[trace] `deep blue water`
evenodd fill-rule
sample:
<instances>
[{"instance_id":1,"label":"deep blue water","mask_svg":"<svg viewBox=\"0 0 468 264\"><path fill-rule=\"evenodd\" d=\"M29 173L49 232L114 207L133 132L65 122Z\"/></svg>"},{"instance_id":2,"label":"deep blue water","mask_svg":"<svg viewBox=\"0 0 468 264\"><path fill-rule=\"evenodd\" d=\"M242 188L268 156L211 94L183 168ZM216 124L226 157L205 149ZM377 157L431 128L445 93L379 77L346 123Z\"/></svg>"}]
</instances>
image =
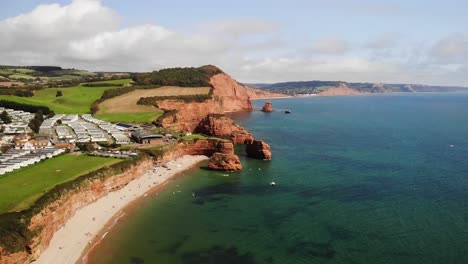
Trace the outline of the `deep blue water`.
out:
<instances>
[{"instance_id":1,"label":"deep blue water","mask_svg":"<svg viewBox=\"0 0 468 264\"><path fill-rule=\"evenodd\" d=\"M273 100L273 107L280 110L291 109L293 114L287 115L282 112L238 114L234 117L257 137L271 144L273 155L273 161L259 161L246 158L241 147L237 148L244 166L243 172L228 174L196 169L173 181L162 192L147 197L127 214L107 236L91 258L90 263L370 263L468 263L468 94L404 94L288 99ZM255 107L261 107L265 101L255 101ZM268 186L274 180L278 186Z\"/></svg>"}]
</instances>

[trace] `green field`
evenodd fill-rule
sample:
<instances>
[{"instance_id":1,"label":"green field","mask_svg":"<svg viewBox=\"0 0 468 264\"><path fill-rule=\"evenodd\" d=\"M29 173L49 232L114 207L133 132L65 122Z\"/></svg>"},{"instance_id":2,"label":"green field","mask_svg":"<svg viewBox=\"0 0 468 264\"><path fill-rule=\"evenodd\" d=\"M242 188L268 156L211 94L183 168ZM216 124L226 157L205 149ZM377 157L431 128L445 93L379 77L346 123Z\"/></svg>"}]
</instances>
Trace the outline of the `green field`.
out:
<instances>
[{"instance_id":1,"label":"green field","mask_svg":"<svg viewBox=\"0 0 468 264\"><path fill-rule=\"evenodd\" d=\"M116 122L137 123L150 123L155 120L160 116L162 115L162 112L143 112L141 113L113 113L95 114L94 116L95 118L110 122Z\"/></svg>"},{"instance_id":2,"label":"green field","mask_svg":"<svg viewBox=\"0 0 468 264\"><path fill-rule=\"evenodd\" d=\"M5 95L0 95L0 99L12 101L26 104L46 106L53 110L55 113L76 114L89 113L92 103L101 97L101 96L105 90L118 88L116 87L95 87L73 86L75 87L59 88L48 88L41 90L35 92L35 96L31 97L21 97ZM57 90L61 90L64 95L60 97L56 97Z\"/></svg>"},{"instance_id":3,"label":"green field","mask_svg":"<svg viewBox=\"0 0 468 264\"><path fill-rule=\"evenodd\" d=\"M0 176L0 213L23 210L27 208L31 205L40 197L55 186L74 179L89 172L96 170L99 168L119 162L120 160L109 158L99 157L68 155L61 156L46 160L34 165L11 172L4 175Z\"/></svg>"}]
</instances>

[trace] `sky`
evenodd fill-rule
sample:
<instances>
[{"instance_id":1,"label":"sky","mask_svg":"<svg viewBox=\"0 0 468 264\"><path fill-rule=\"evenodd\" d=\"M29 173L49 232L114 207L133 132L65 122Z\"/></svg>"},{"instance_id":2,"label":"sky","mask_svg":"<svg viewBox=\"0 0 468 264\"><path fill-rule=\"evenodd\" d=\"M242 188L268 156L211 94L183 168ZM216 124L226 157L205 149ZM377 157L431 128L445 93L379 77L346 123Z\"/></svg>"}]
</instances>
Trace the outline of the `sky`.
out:
<instances>
[{"instance_id":1,"label":"sky","mask_svg":"<svg viewBox=\"0 0 468 264\"><path fill-rule=\"evenodd\" d=\"M330 0L326 1L308 0L238 0L234 1L210 0L185 1L136 0L132 1L110 0L0 0L0 64L15 65L51 65L96 71L151 71L169 67L188 67L214 64L241 82L248 83L319 80L336 80L353 82L414 83L419 84L468 86L468 2L461 0L393 0Z\"/></svg>"}]
</instances>

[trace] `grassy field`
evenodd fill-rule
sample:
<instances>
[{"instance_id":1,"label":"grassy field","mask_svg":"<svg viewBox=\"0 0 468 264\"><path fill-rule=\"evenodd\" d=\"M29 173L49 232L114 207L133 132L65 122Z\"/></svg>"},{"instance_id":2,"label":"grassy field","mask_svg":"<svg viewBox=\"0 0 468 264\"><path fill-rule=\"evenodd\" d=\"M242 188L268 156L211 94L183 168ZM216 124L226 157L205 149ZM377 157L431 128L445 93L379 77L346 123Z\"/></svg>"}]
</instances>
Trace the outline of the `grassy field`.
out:
<instances>
[{"instance_id":1,"label":"grassy field","mask_svg":"<svg viewBox=\"0 0 468 264\"><path fill-rule=\"evenodd\" d=\"M163 111L155 111L151 112L131 113L110 113L98 114L94 115L95 118L110 122L115 122L138 123L150 123L162 115Z\"/></svg>"},{"instance_id":2,"label":"grassy field","mask_svg":"<svg viewBox=\"0 0 468 264\"><path fill-rule=\"evenodd\" d=\"M177 87L163 86L163 87L151 89L138 89L129 93L107 100L100 104L100 109L99 114L112 113L131 113L150 112L155 110L152 107L143 105L137 105L138 100L142 97L165 96L174 96L189 95L208 94L211 88L207 87L195 87L191 88L181 87Z\"/></svg>"},{"instance_id":3,"label":"grassy field","mask_svg":"<svg viewBox=\"0 0 468 264\"><path fill-rule=\"evenodd\" d=\"M93 171L105 166L119 162L120 160L109 158L99 157L68 155L61 156L46 160L34 165L0 176L0 213L23 210L27 208L31 205L40 197L55 186L74 179L89 172Z\"/></svg>"},{"instance_id":4,"label":"grassy field","mask_svg":"<svg viewBox=\"0 0 468 264\"><path fill-rule=\"evenodd\" d=\"M100 98L105 90L117 88L115 87L94 87L74 86L76 87L60 88L48 88L41 90L35 92L35 96L31 97L21 97L4 95L0 95L0 99L23 103L27 104L47 106L52 109L56 113L61 113L68 114L77 113L75 114L87 113L90 111L90 107L93 102ZM56 97L57 90L62 90L63 96L59 97Z\"/></svg>"}]
</instances>

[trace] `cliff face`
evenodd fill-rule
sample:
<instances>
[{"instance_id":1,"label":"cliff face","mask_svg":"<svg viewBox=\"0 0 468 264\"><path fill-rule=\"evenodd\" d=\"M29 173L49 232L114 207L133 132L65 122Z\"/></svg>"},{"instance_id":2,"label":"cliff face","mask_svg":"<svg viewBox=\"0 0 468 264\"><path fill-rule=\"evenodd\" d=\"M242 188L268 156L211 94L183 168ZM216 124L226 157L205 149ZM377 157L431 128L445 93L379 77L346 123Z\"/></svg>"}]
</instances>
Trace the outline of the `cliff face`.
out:
<instances>
[{"instance_id":1,"label":"cliff face","mask_svg":"<svg viewBox=\"0 0 468 264\"><path fill-rule=\"evenodd\" d=\"M28 263L32 260L37 259L40 255L48 246L55 232L63 226L78 210L104 196L112 191L120 189L132 180L141 176L147 170L151 169L152 163L152 159L147 159L133 166L128 170L117 175L110 177L105 180L93 179L95 180L87 180L78 187L70 190L63 194L54 201L47 205L40 211L31 217L28 229L36 235L31 239L30 245L24 245L25 250L11 254L0 249L0 264L23 263Z\"/></svg>"},{"instance_id":2,"label":"cliff face","mask_svg":"<svg viewBox=\"0 0 468 264\"><path fill-rule=\"evenodd\" d=\"M228 75L224 73L214 75L210 78L210 82L213 87L213 95L220 99L222 107L225 112L242 111L252 111L253 109L250 99L251 99L247 91L247 87L238 83Z\"/></svg>"},{"instance_id":3,"label":"cliff face","mask_svg":"<svg viewBox=\"0 0 468 264\"><path fill-rule=\"evenodd\" d=\"M231 140L235 144L244 144L253 141L253 136L246 130L242 127L234 123L234 121L225 116L209 115L201 120L195 131L195 132L218 137L226 138Z\"/></svg>"},{"instance_id":4,"label":"cliff face","mask_svg":"<svg viewBox=\"0 0 468 264\"><path fill-rule=\"evenodd\" d=\"M188 103L181 100L163 100L157 102L157 107L167 112L164 117L159 119L161 125L166 128L170 128L175 130L189 132L193 132L203 118L210 114L220 114L224 112L223 108L219 101L213 99L203 102L192 102Z\"/></svg>"}]
</instances>

